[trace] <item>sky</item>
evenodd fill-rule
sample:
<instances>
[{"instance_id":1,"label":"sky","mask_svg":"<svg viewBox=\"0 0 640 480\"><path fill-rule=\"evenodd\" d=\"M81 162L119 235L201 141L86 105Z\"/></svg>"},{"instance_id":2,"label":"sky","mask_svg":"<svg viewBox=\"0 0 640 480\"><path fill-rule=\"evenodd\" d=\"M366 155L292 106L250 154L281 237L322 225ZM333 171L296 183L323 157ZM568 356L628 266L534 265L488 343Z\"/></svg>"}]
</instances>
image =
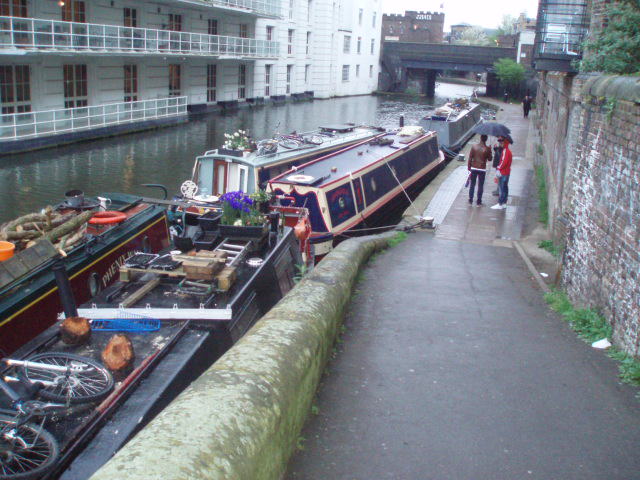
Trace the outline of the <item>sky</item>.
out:
<instances>
[{"instance_id":1,"label":"sky","mask_svg":"<svg viewBox=\"0 0 640 480\"><path fill-rule=\"evenodd\" d=\"M383 0L382 9L384 13L402 13L406 10L440 12L445 12L445 31L449 31L452 24L466 23L474 25L479 25L486 28L497 28L501 23L504 15L510 15L517 17L521 12L526 11L528 17L533 18L537 15L538 0L445 0Z\"/></svg>"}]
</instances>

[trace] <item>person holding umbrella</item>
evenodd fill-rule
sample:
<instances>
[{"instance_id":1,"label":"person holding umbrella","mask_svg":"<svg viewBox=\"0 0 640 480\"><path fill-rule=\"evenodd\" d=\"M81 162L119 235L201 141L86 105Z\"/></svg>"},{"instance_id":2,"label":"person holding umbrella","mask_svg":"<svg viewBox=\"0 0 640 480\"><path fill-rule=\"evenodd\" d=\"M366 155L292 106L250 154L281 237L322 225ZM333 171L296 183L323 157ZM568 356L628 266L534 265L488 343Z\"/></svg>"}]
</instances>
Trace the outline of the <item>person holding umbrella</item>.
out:
<instances>
[{"instance_id":1,"label":"person holding umbrella","mask_svg":"<svg viewBox=\"0 0 640 480\"><path fill-rule=\"evenodd\" d=\"M503 137L501 142L503 146L502 154L497 174L499 178L498 189L499 187L499 195L498 204L492 206L491 209L505 209L508 196L508 185L512 161L512 154L509 148L510 138L508 135Z\"/></svg>"}]
</instances>

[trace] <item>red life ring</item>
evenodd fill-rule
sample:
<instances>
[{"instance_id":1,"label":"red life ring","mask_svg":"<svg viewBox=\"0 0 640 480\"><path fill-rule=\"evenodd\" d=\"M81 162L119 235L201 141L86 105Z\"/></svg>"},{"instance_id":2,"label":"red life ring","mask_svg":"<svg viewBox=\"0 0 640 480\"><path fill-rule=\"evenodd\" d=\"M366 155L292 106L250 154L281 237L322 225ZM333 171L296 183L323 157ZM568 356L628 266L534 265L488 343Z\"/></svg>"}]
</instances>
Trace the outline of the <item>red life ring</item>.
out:
<instances>
[{"instance_id":1,"label":"red life ring","mask_svg":"<svg viewBox=\"0 0 640 480\"><path fill-rule=\"evenodd\" d=\"M103 225L114 224L119 223L127 219L127 215L125 213L117 211L105 211L101 212L97 212L89 219L88 223L94 225Z\"/></svg>"}]
</instances>

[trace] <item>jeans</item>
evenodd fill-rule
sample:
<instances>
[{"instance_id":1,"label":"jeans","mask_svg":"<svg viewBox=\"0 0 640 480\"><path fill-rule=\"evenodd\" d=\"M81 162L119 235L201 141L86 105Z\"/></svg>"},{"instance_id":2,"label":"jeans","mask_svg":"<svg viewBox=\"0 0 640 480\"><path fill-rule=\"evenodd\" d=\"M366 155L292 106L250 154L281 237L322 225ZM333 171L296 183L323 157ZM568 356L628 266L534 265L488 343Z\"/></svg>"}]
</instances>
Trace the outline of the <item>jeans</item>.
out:
<instances>
[{"instance_id":1,"label":"jeans","mask_svg":"<svg viewBox=\"0 0 640 480\"><path fill-rule=\"evenodd\" d=\"M469 194L469 198L471 202L474 196L474 192L476 184L476 179L478 182L478 187L477 202L481 203L482 199L484 184L486 173L485 171L480 171L471 169L471 172Z\"/></svg>"},{"instance_id":2,"label":"jeans","mask_svg":"<svg viewBox=\"0 0 640 480\"><path fill-rule=\"evenodd\" d=\"M498 183L499 192L499 196L498 203L502 205L507 203L509 175L502 175L499 179L499 185Z\"/></svg>"}]
</instances>

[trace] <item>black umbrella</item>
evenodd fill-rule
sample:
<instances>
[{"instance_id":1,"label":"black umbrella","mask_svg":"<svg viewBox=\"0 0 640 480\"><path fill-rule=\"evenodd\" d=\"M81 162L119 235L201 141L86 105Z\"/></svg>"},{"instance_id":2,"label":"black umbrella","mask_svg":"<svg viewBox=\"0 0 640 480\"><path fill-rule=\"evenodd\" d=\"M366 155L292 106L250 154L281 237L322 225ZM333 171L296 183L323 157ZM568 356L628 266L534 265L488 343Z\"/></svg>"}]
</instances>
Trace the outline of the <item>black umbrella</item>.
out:
<instances>
[{"instance_id":1,"label":"black umbrella","mask_svg":"<svg viewBox=\"0 0 640 480\"><path fill-rule=\"evenodd\" d=\"M504 125L496 122L485 122L477 125L473 128L472 132L478 134L482 134L497 137L501 136L507 138L510 133L510 129Z\"/></svg>"}]
</instances>

